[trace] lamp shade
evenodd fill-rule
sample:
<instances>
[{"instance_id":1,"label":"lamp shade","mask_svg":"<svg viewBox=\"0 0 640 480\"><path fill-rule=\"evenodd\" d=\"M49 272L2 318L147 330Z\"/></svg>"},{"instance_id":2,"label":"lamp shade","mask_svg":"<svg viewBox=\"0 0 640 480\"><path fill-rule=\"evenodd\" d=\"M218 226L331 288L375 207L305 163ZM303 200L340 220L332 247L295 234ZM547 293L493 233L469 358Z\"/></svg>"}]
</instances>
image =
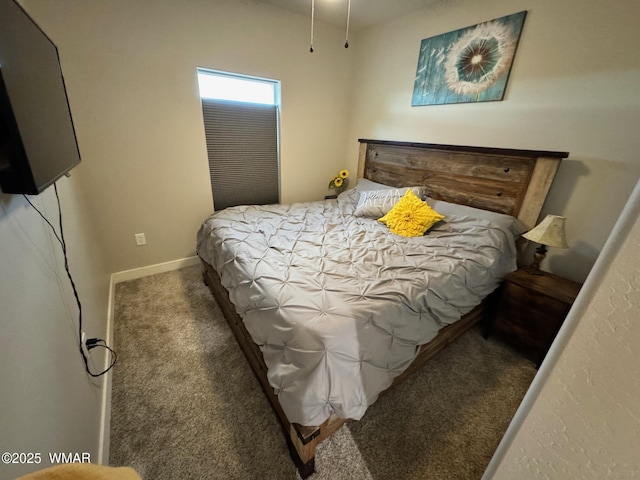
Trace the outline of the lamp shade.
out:
<instances>
[{"instance_id":1,"label":"lamp shade","mask_svg":"<svg viewBox=\"0 0 640 480\"><path fill-rule=\"evenodd\" d=\"M569 248L566 239L564 226L565 224L565 217L554 215L547 215L538 225L531 230L522 235L523 237L529 240L543 245L560 248Z\"/></svg>"}]
</instances>

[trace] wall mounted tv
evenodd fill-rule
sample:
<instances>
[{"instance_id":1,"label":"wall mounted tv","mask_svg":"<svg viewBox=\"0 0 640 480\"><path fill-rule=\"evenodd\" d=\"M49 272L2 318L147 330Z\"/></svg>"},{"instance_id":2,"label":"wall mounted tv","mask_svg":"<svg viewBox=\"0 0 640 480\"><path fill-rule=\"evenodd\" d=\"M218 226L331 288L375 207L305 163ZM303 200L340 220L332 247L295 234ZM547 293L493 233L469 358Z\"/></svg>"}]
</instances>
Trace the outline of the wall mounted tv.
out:
<instances>
[{"instance_id":1,"label":"wall mounted tv","mask_svg":"<svg viewBox=\"0 0 640 480\"><path fill-rule=\"evenodd\" d=\"M22 193L35 195L40 193L81 161L57 49L53 43L19 4L13 0L0 0L0 187L4 193Z\"/></svg>"}]
</instances>

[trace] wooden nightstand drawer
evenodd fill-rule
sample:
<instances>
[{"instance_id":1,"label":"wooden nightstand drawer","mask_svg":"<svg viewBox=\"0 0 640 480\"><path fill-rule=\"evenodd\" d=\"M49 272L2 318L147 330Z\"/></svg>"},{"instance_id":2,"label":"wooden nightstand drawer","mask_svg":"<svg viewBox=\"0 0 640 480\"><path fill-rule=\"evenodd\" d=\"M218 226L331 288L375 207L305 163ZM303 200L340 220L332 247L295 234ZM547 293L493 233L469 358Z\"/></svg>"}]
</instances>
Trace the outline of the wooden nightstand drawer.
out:
<instances>
[{"instance_id":1,"label":"wooden nightstand drawer","mask_svg":"<svg viewBox=\"0 0 640 480\"><path fill-rule=\"evenodd\" d=\"M580 288L579 284L546 272L531 273L526 270L519 270L507 276L499 295L495 317L488 333L495 332L518 348L529 358L539 364L551 344L570 309L573 302Z\"/></svg>"},{"instance_id":2,"label":"wooden nightstand drawer","mask_svg":"<svg viewBox=\"0 0 640 480\"><path fill-rule=\"evenodd\" d=\"M501 297L494 327L496 332L503 334L520 347L531 351L535 354L539 353L546 347L549 340L557 332L559 325L567 314L569 306L557 300L529 290L518 285L509 283L505 286L505 290Z\"/></svg>"}]
</instances>

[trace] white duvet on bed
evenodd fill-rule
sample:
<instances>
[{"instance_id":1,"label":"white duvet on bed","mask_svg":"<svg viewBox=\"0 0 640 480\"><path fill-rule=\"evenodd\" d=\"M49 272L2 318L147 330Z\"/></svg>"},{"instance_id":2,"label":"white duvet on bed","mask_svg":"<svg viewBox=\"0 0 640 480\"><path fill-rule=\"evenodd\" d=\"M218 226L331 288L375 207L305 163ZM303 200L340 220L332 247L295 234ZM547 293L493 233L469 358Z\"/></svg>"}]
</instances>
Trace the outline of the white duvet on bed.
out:
<instances>
[{"instance_id":1,"label":"white duvet on bed","mask_svg":"<svg viewBox=\"0 0 640 480\"><path fill-rule=\"evenodd\" d=\"M359 194L352 190L334 200L301 204L233 207L213 214L201 227L197 237L197 254L217 271L248 331L263 353L268 369L268 377L289 420L304 425L319 425L334 411L342 418L360 419L370 405L413 360L422 344L429 342L443 326L455 322L497 287L504 275L516 269L515 235L520 234L518 222L511 217L430 200L429 205L447 217L422 237L408 238L391 234L386 226L372 218L353 216Z\"/></svg>"}]
</instances>

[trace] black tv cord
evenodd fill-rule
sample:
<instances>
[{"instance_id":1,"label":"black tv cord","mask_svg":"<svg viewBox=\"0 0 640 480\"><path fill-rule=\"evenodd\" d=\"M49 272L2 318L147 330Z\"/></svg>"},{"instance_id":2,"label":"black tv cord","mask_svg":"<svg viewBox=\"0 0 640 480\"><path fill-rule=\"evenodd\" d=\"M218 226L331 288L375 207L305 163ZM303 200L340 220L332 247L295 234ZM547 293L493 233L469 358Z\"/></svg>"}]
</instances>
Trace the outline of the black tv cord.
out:
<instances>
[{"instance_id":1,"label":"black tv cord","mask_svg":"<svg viewBox=\"0 0 640 480\"><path fill-rule=\"evenodd\" d=\"M110 365L104 370L98 373L92 372L89 366L88 359L83 348L83 344L82 334L83 330L82 325L82 305L72 276L69 268L66 244L64 237L61 206L57 188L57 184L54 183L54 188L57 201L59 216L59 225L60 235L51 223L42 213L29 199L25 194L23 197L48 225L56 238L61 245L64 257L64 266L75 297L78 309L78 336L79 348L84 364L86 372L92 377L98 377L103 375L113 368L117 360L117 356L115 351L107 345L103 339L95 338L87 339L85 345L88 352L95 348L103 348L110 352Z\"/></svg>"}]
</instances>

